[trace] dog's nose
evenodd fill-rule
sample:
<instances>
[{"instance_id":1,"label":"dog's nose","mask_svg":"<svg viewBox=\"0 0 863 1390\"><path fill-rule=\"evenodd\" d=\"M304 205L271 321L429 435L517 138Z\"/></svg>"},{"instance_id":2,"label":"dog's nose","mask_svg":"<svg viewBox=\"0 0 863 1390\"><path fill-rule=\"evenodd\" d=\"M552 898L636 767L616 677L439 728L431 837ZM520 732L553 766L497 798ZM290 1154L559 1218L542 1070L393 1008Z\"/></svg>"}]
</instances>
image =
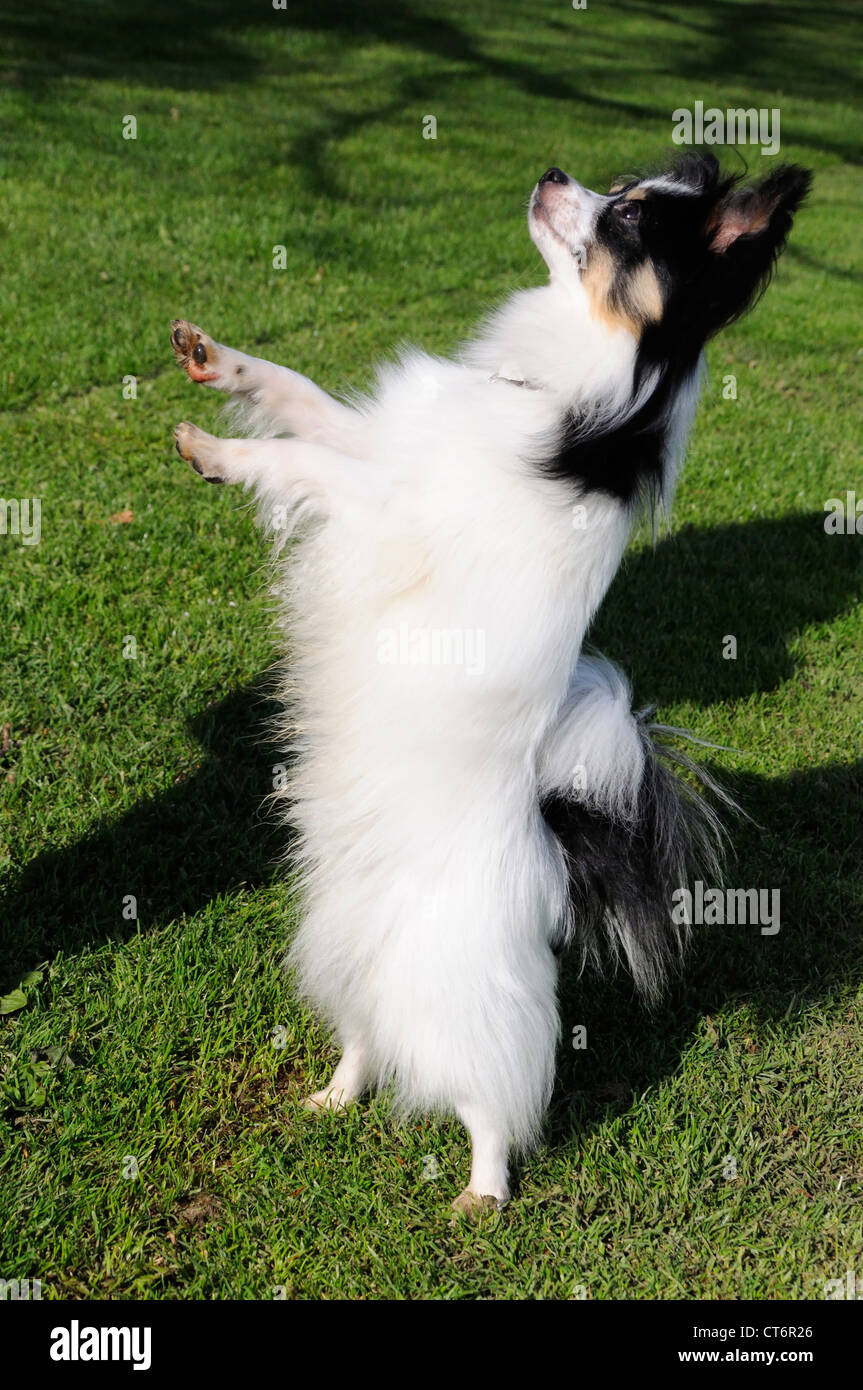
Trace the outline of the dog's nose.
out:
<instances>
[{"instance_id":1,"label":"dog's nose","mask_svg":"<svg viewBox=\"0 0 863 1390\"><path fill-rule=\"evenodd\" d=\"M568 177L560 168L553 166L545 172L539 181L541 185L547 183L567 184L569 181Z\"/></svg>"}]
</instances>

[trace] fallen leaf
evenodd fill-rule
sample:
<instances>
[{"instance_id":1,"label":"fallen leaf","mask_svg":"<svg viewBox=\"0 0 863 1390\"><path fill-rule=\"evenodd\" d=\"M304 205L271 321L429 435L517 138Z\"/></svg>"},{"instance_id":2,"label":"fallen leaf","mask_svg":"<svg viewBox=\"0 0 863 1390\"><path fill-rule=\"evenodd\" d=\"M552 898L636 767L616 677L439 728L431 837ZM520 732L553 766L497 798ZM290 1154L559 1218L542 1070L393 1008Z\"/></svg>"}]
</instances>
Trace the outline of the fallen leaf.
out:
<instances>
[{"instance_id":1,"label":"fallen leaf","mask_svg":"<svg viewBox=\"0 0 863 1390\"><path fill-rule=\"evenodd\" d=\"M134 514L132 509L124 509L110 516L109 521L120 524L127 524L132 522L134 518Z\"/></svg>"},{"instance_id":2,"label":"fallen leaf","mask_svg":"<svg viewBox=\"0 0 863 1390\"><path fill-rule=\"evenodd\" d=\"M26 996L20 988L16 988L8 994L0 997L0 1015L6 1015L16 1011L26 1006L27 1000Z\"/></svg>"}]
</instances>

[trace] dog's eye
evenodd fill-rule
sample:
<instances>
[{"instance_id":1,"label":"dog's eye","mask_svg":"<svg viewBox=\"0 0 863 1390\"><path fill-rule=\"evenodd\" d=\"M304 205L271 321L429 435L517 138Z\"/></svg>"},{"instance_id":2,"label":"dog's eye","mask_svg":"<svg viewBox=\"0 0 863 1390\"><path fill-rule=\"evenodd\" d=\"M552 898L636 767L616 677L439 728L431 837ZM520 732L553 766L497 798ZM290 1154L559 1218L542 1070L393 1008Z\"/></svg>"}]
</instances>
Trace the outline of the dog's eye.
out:
<instances>
[{"instance_id":1,"label":"dog's eye","mask_svg":"<svg viewBox=\"0 0 863 1390\"><path fill-rule=\"evenodd\" d=\"M640 201L624 200L615 205L614 212L624 220L633 223L637 222L641 214Z\"/></svg>"}]
</instances>

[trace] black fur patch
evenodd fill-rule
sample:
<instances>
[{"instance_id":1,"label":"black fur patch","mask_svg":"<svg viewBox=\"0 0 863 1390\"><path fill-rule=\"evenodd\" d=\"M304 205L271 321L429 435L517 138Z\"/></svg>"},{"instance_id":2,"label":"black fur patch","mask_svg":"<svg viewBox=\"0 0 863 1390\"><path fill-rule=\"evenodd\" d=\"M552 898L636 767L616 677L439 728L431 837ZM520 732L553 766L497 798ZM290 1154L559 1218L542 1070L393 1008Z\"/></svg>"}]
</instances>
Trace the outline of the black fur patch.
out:
<instances>
[{"instance_id":1,"label":"black fur patch","mask_svg":"<svg viewBox=\"0 0 863 1390\"><path fill-rule=\"evenodd\" d=\"M764 290L790 231L793 215L808 193L812 174L796 166L781 166L760 183L738 191L735 176L723 176L717 159L711 154L688 153L669 172L682 189L645 189L637 222L624 220L614 211L634 185L630 184L600 212L595 239L616 266L608 306L626 308L628 287L639 268L649 261L661 291L663 308L660 320L644 325L638 346L632 385L633 400L644 382L654 375L657 381L649 400L628 418L597 423L568 414L562 422L556 450L539 465L549 476L574 482L582 492L602 491L628 504L642 494L653 500L661 493L671 412L677 392L695 368L707 340L748 309ZM724 244L720 230L733 225L741 232Z\"/></svg>"},{"instance_id":2,"label":"black fur patch","mask_svg":"<svg viewBox=\"0 0 863 1390\"><path fill-rule=\"evenodd\" d=\"M604 492L628 504L641 495L655 499L662 487L670 407L680 383L669 372L643 407L621 425L596 429L571 412L564 418L557 451L542 464L543 472L554 478L577 482L581 492Z\"/></svg>"},{"instance_id":3,"label":"black fur patch","mask_svg":"<svg viewBox=\"0 0 863 1390\"><path fill-rule=\"evenodd\" d=\"M717 816L696 790L661 761L647 729L641 728L647 757L633 817L626 822L563 795L550 796L541 806L543 816L565 851L570 873L571 916L553 947L559 952L573 944L581 947L583 954L599 963L610 955L615 963L623 958L640 993L650 1000L659 996L669 974L681 961L687 941L687 928L672 923L673 893L696 878L719 881L721 833ZM668 751L671 759L682 763L728 806L735 807L730 798L684 755Z\"/></svg>"}]
</instances>

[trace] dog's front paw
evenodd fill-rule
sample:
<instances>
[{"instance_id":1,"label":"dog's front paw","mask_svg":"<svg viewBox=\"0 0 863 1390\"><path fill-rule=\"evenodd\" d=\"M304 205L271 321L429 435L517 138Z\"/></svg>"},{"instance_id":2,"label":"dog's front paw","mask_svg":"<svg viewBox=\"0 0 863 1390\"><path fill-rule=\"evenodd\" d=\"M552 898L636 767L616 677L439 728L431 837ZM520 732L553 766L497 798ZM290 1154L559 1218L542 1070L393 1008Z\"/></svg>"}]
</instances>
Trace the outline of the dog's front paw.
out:
<instances>
[{"instance_id":1,"label":"dog's front paw","mask_svg":"<svg viewBox=\"0 0 863 1390\"><path fill-rule=\"evenodd\" d=\"M171 345L179 365L184 369L191 380L200 383L216 382L219 378L218 363L218 345L196 325L184 320L173 320L171 327Z\"/></svg>"},{"instance_id":2,"label":"dog's front paw","mask_svg":"<svg viewBox=\"0 0 863 1390\"><path fill-rule=\"evenodd\" d=\"M182 422L174 429L174 441L177 452L193 469L208 481L214 483L224 483L226 479L219 465L217 454L220 441L211 435L188 422Z\"/></svg>"}]
</instances>

